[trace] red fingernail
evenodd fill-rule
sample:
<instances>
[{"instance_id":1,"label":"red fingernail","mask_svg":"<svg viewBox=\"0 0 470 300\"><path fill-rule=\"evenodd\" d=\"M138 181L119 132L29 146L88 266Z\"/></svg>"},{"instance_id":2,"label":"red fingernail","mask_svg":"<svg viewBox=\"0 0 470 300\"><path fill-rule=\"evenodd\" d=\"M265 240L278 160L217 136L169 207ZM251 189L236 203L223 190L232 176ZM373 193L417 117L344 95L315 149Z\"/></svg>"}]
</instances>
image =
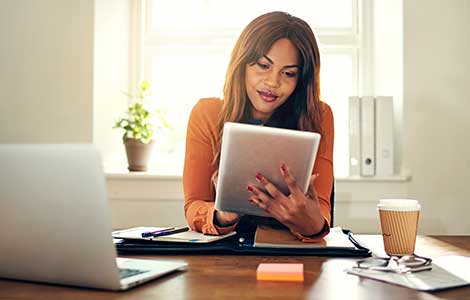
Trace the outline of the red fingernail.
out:
<instances>
[{"instance_id":1,"label":"red fingernail","mask_svg":"<svg viewBox=\"0 0 470 300\"><path fill-rule=\"evenodd\" d=\"M280 167L281 170L284 174L286 171L286 166L283 162Z\"/></svg>"},{"instance_id":2,"label":"red fingernail","mask_svg":"<svg viewBox=\"0 0 470 300\"><path fill-rule=\"evenodd\" d=\"M261 182L263 180L263 176L259 173L256 174L256 179Z\"/></svg>"},{"instance_id":3,"label":"red fingernail","mask_svg":"<svg viewBox=\"0 0 470 300\"><path fill-rule=\"evenodd\" d=\"M248 191L253 192L254 190L254 188L250 185L248 185L247 188Z\"/></svg>"}]
</instances>

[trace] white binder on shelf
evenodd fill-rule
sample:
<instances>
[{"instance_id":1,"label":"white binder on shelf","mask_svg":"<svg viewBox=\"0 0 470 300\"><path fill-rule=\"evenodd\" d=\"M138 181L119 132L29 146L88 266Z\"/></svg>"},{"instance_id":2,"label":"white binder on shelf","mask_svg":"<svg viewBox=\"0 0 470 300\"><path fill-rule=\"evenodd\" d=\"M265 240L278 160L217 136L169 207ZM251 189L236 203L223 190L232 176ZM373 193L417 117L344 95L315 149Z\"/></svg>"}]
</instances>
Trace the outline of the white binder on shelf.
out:
<instances>
[{"instance_id":1,"label":"white binder on shelf","mask_svg":"<svg viewBox=\"0 0 470 300\"><path fill-rule=\"evenodd\" d=\"M375 104L374 97L362 97L360 103L361 101L361 124L360 128L361 136L360 141L361 139L361 176L375 176L375 167L376 163L375 158Z\"/></svg>"},{"instance_id":2,"label":"white binder on shelf","mask_svg":"<svg viewBox=\"0 0 470 300\"><path fill-rule=\"evenodd\" d=\"M361 175L360 169L361 155L360 132L360 110L360 97L349 97L349 176L357 176Z\"/></svg>"},{"instance_id":3,"label":"white binder on shelf","mask_svg":"<svg viewBox=\"0 0 470 300\"><path fill-rule=\"evenodd\" d=\"M394 175L394 134L393 119L394 115L393 110L393 97L383 97L376 97L375 102L375 114L376 130L375 134L376 156L376 176L390 176Z\"/></svg>"}]
</instances>

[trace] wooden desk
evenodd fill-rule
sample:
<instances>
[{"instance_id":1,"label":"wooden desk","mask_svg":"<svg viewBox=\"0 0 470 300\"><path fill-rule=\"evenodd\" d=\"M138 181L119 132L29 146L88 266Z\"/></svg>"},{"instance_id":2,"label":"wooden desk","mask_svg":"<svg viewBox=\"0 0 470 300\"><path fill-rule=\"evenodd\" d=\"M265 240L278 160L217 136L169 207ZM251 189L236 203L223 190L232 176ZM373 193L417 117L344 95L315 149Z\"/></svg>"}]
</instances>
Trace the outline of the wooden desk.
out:
<instances>
[{"instance_id":1,"label":"wooden desk","mask_svg":"<svg viewBox=\"0 0 470 300\"><path fill-rule=\"evenodd\" d=\"M187 262L189 266L187 271L167 276L126 292L111 292L5 280L0 280L0 299L144 299L282 299L318 299L322 300L335 299L400 299L470 299L470 287L467 287L432 293L425 293L347 274L343 270L353 263L355 259L317 257L227 256L164 256L157 259L167 260L172 259ZM419 236L417 242L416 250L418 254L431 257L454 254L470 256L470 236L447 236L425 237ZM305 278L304 283L270 282L256 282L256 268L260 262L296 262L304 264ZM362 235L358 238L375 249L382 249L381 236L370 236ZM144 258L157 258L150 255Z\"/></svg>"}]
</instances>

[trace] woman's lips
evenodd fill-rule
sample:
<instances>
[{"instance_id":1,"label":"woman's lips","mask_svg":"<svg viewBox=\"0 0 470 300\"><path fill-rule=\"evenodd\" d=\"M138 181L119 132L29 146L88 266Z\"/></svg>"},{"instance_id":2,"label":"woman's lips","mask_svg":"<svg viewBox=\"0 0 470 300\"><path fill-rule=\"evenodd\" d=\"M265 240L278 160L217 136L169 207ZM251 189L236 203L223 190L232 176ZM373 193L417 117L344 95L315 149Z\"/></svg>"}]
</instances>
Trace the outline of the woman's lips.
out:
<instances>
[{"instance_id":1,"label":"woman's lips","mask_svg":"<svg viewBox=\"0 0 470 300\"><path fill-rule=\"evenodd\" d=\"M267 91L257 91L260 96L260 98L266 102L274 102L278 97L277 95L271 92Z\"/></svg>"}]
</instances>

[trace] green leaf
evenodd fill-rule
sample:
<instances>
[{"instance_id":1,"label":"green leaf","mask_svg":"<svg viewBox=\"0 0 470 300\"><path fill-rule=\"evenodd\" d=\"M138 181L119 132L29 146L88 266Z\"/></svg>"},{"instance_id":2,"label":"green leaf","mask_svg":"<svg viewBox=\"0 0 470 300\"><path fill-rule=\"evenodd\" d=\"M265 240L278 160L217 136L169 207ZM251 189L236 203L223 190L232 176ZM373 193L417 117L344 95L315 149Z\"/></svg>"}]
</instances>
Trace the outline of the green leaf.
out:
<instances>
[{"instance_id":1,"label":"green leaf","mask_svg":"<svg viewBox=\"0 0 470 300\"><path fill-rule=\"evenodd\" d=\"M165 128L170 128L170 126L166 121L163 115L163 114L160 109L156 109L155 111L160 120L164 127Z\"/></svg>"},{"instance_id":2,"label":"green leaf","mask_svg":"<svg viewBox=\"0 0 470 300\"><path fill-rule=\"evenodd\" d=\"M149 91L149 89L151 85L149 81L145 80L143 80L140 84L140 89L142 92L146 92L148 89Z\"/></svg>"}]
</instances>

